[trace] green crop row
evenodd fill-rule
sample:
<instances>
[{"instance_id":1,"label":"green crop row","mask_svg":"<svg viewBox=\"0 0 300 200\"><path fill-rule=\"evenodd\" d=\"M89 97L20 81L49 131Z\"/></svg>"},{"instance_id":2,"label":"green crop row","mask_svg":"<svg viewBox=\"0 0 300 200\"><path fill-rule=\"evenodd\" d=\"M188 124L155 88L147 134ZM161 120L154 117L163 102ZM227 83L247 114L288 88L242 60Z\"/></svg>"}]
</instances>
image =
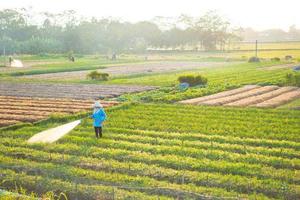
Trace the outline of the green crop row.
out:
<instances>
[{"instance_id":1,"label":"green crop row","mask_svg":"<svg viewBox=\"0 0 300 200\"><path fill-rule=\"evenodd\" d=\"M219 143L213 140L209 141L197 141L193 140L189 141L172 137L173 138L164 139L164 136L168 136L168 133L162 133L159 135L151 136L149 138L149 134L144 134L145 132L138 131L124 130L116 131L112 129L106 128L106 134L109 135L109 139L114 141L120 141L144 144L148 145L168 147L179 147L184 150L189 149L193 150L193 149L201 151L206 150L219 150L228 153L244 154L248 154L254 155L254 154L285 159L300 159L300 155L298 151L292 149L280 148L276 148L254 147L245 145L235 144ZM75 130L72 135L85 138L95 137L89 132L84 132L79 130Z\"/></svg>"},{"instance_id":2,"label":"green crop row","mask_svg":"<svg viewBox=\"0 0 300 200\"><path fill-rule=\"evenodd\" d=\"M91 185L114 185L122 187L122 185L134 188L143 187L148 188L146 187L168 188L168 189L160 191L144 191L152 196L153 194L160 195L166 195L176 197L178 193L184 193L184 191L190 191L201 194L205 191L207 195L212 194L219 196L238 196L238 193L230 192L225 191L227 190L207 186L207 187L196 186L193 184L179 184L171 183L164 181L158 181L150 177L132 176L115 172L107 173L104 171L96 171L88 169L83 169L76 167L65 165L59 168L53 163L44 163L29 161L22 159L16 159L4 156L0 156L1 162L5 162L5 165L0 165L0 167L6 169L6 168L11 169L17 172L22 172L27 174L34 173L34 174L56 179L63 179L69 182L74 182Z\"/></svg>"},{"instance_id":3,"label":"green crop row","mask_svg":"<svg viewBox=\"0 0 300 200\"><path fill-rule=\"evenodd\" d=\"M123 189L118 189L118 187L107 186L103 185L92 185L66 181L59 178L54 178L46 177L37 173L33 170L29 173L17 172L23 168L15 166L14 170L1 167L0 178L1 186L7 188L14 188L17 186L28 191L35 191L39 195L47 193L50 191L59 194L66 194L68 199L96 199L100 198L107 199L112 199L115 197L121 197L124 199L144 199L149 200L158 199L172 199L162 195L160 196L151 195L136 191L127 191Z\"/></svg>"},{"instance_id":4,"label":"green crop row","mask_svg":"<svg viewBox=\"0 0 300 200\"><path fill-rule=\"evenodd\" d=\"M37 144L29 144L25 141L36 133L58 125L59 120L46 121L35 126L25 126L14 129L1 130L0 135L0 155L1 171L10 171L16 174L13 178L15 183L23 184L17 176L40 177L44 176L46 180L56 180L69 184L77 183L92 190L99 186L104 187L102 192L111 191L111 185L120 187L126 195L143 196L153 199L159 196L174 198L179 194L184 198L197 199L196 194L224 197L234 197L256 199L298 199L300 192L299 186L300 180L299 172L300 168L299 139L297 131L300 126L299 111L249 109L175 105L139 104L123 105L119 109L107 109L108 120L104 127L104 137L98 140L95 139L91 120L83 120L80 126L59 141L51 145ZM41 184L42 192L51 191L51 186L45 186ZM67 191L68 195L75 195L66 186L62 186L62 191ZM28 188L29 191L37 191L37 188ZM94 192L93 195L87 198L95 199ZM12 185L6 185L9 190ZM61 192L53 187L55 192ZM67 118L61 121L68 121Z\"/></svg>"},{"instance_id":5,"label":"green crop row","mask_svg":"<svg viewBox=\"0 0 300 200\"><path fill-rule=\"evenodd\" d=\"M281 187L284 185L288 188L289 192L296 193L291 187L295 187L284 182L272 181L267 179L261 180L254 178L248 178L240 176L222 175L215 173L209 173L197 172L182 170L177 170L158 167L154 165L147 165L142 163L120 162L114 160L100 159L94 159L73 155L71 156L67 154L52 154L49 158L49 153L45 152L28 150L24 148L12 148L4 147L1 153L5 154L7 156L16 157L20 159L21 156L28 160L41 163L44 162L49 162L57 164L62 164L70 166L74 166L95 171L104 171L107 173L115 172L125 174L136 176L145 176L153 178L157 180L166 180L173 183L181 184L186 183L191 184L195 184L199 186L204 186L225 188L228 190L233 190L238 192L251 193L261 193L267 195L282 195Z\"/></svg>"},{"instance_id":6,"label":"green crop row","mask_svg":"<svg viewBox=\"0 0 300 200\"><path fill-rule=\"evenodd\" d=\"M193 132L214 135L220 135L253 138L260 138L295 141L296 142L300 141L298 134L300 127L299 111L290 112L285 118L281 117L282 112L278 111L274 112L270 115L264 114L264 110L254 109L243 109L227 108L228 112L231 112L235 110L245 112L236 112L236 117L240 118L239 120L231 119L226 117L227 115L221 107L219 113L217 108L213 108L206 106L201 106L202 111L198 113L200 117L197 117L197 108L193 109L195 107L176 105L169 105L170 110L164 111L160 109L156 110L157 104L150 104L146 105L138 105L132 106L133 112L125 110L110 113L108 125L113 127L117 127L129 129L137 129L172 132ZM189 111L195 115L192 116L181 112L181 108ZM253 118L247 119L242 118L248 114L252 114ZM277 119L277 123L273 123L271 122ZM213 113L209 111L213 109ZM215 118L212 116L220 116Z\"/></svg>"},{"instance_id":7,"label":"green crop row","mask_svg":"<svg viewBox=\"0 0 300 200\"><path fill-rule=\"evenodd\" d=\"M293 183L297 183L299 179L298 172L293 170L285 169L275 169L271 167L264 166L256 164L234 163L227 162L222 160L218 161L213 161L206 159L197 160L192 158L183 158L173 155L152 155L148 153L136 151L131 151L119 149L112 149L108 148L100 150L95 147L83 147L71 143L65 144L57 144L51 147L45 147L41 145L28 146L17 141L15 144L11 142L12 147L24 147L37 150L41 150L46 152L75 155L82 156L97 158L114 159L120 161L124 161L124 159L131 162L143 163L152 164L174 169L182 169L196 171L211 172L215 172L225 174L241 175L244 176L253 177L254 176L262 178L269 178L281 180L286 181Z\"/></svg>"}]
</instances>

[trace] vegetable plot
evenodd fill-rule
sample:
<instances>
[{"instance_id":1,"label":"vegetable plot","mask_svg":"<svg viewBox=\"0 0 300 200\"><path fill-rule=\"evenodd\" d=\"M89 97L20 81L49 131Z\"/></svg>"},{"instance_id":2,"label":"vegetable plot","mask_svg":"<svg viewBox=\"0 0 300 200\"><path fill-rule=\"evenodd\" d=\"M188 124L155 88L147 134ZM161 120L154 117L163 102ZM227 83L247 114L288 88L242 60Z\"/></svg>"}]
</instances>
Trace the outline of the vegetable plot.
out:
<instances>
[{"instance_id":1,"label":"vegetable plot","mask_svg":"<svg viewBox=\"0 0 300 200\"><path fill-rule=\"evenodd\" d=\"M243 107L247 106L256 107L262 107L266 108L273 107L277 107L290 102L296 99L300 98L300 88L294 87L263 86L248 85L241 88L236 89L223 92L211 95L182 101L179 102L184 104L205 105L211 105L215 106L219 105L230 106L236 106Z\"/></svg>"},{"instance_id":2,"label":"vegetable plot","mask_svg":"<svg viewBox=\"0 0 300 200\"><path fill-rule=\"evenodd\" d=\"M22 122L28 122L32 123L40 120L48 118L52 114L70 114L91 109L94 101L88 100L71 100L67 99L35 98L26 97L4 96L0 96L0 127L11 125ZM102 101L103 106L106 107L112 106L117 104L117 102L109 101Z\"/></svg>"}]
</instances>

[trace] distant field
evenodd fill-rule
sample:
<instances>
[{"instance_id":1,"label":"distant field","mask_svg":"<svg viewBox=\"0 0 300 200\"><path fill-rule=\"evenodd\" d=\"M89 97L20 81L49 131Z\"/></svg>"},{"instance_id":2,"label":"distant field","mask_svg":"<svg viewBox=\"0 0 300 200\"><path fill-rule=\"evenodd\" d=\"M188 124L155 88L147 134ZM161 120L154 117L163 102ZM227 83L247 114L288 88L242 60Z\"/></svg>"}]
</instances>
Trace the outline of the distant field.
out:
<instances>
[{"instance_id":1,"label":"distant field","mask_svg":"<svg viewBox=\"0 0 300 200\"><path fill-rule=\"evenodd\" d=\"M284 85L286 81L286 74L292 70L289 68L275 68L270 71L270 66L282 66L282 63L270 62L264 62L260 63L247 63L233 64L230 66L204 69L184 72L164 74L149 75L128 77L122 77L110 80L109 84L121 84L144 85L150 85L163 86L162 88L154 91L144 92L139 94L125 95L122 97L125 99L160 102L176 102L181 100L194 98L216 93L219 92L240 87L244 85L254 84L261 85ZM208 83L206 87L193 87L184 91L179 91L178 87L178 77L185 74L200 74L208 78Z\"/></svg>"},{"instance_id":2,"label":"distant field","mask_svg":"<svg viewBox=\"0 0 300 200\"><path fill-rule=\"evenodd\" d=\"M3 96L31 97L52 98L59 98L82 99L93 100L97 99L110 98L116 97L122 94L126 94L131 93L144 91L148 90L155 89L155 87L147 86L135 86L113 85L86 84L75 85L77 84L56 84L34 83L20 83L4 82L0 82L0 95Z\"/></svg>"},{"instance_id":3,"label":"distant field","mask_svg":"<svg viewBox=\"0 0 300 200\"><path fill-rule=\"evenodd\" d=\"M231 63L221 62L207 62L185 61L158 61L154 62L135 63L123 64L119 64L114 66L112 65L108 66L104 69L98 70L100 72L108 73L109 75L114 77L117 76L126 76L143 74L164 73L180 71L189 70L193 70L205 68L211 68L221 66L227 66ZM45 80L87 80L86 75L92 71L85 70L83 71L66 72L56 73L52 73L32 75L23 76L22 78Z\"/></svg>"},{"instance_id":4,"label":"distant field","mask_svg":"<svg viewBox=\"0 0 300 200\"><path fill-rule=\"evenodd\" d=\"M70 71L91 70L100 69L105 68L106 65L116 65L124 63L131 63L140 62L143 60L129 57L129 58L125 57L117 59L119 60L113 61L102 57L96 56L88 56L76 58L75 62L71 62L64 57L60 56L56 58L50 57L46 58L35 56L21 56L15 58L20 59L26 67L22 68L0 67L0 74L7 75L19 75L42 74L49 73L66 72Z\"/></svg>"},{"instance_id":5,"label":"distant field","mask_svg":"<svg viewBox=\"0 0 300 200\"><path fill-rule=\"evenodd\" d=\"M300 50L300 41L296 42L259 42L258 40L258 49L261 50ZM240 43L234 43L226 48L229 50L254 50L255 48L255 42L250 43L244 42Z\"/></svg>"}]
</instances>

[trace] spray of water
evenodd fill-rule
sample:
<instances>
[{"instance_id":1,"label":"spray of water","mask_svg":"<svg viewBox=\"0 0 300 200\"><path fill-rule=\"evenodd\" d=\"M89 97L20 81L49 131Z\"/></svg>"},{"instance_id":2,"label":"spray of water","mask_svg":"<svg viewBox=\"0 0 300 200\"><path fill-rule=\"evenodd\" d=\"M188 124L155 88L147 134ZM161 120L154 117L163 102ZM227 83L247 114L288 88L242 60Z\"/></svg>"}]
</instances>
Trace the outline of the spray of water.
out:
<instances>
[{"instance_id":1,"label":"spray of water","mask_svg":"<svg viewBox=\"0 0 300 200\"><path fill-rule=\"evenodd\" d=\"M81 123L81 120L79 120L59 126L42 132L38 133L32 137L27 141L30 143L52 143L56 141L68 133Z\"/></svg>"},{"instance_id":2,"label":"spray of water","mask_svg":"<svg viewBox=\"0 0 300 200\"><path fill-rule=\"evenodd\" d=\"M24 67L23 63L19 60L13 60L11 63L11 67L21 68Z\"/></svg>"}]
</instances>

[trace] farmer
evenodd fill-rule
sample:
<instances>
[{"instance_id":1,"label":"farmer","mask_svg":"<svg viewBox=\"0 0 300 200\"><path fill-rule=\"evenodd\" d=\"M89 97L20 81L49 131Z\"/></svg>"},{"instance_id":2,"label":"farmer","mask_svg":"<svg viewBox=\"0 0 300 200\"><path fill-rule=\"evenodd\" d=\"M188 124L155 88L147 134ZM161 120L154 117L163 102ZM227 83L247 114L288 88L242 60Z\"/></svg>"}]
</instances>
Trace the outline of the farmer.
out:
<instances>
[{"instance_id":1,"label":"farmer","mask_svg":"<svg viewBox=\"0 0 300 200\"><path fill-rule=\"evenodd\" d=\"M106 119L106 114L103 108L103 107L99 101L96 101L94 105L94 110L92 115L90 117L94 119L94 123L93 123L95 131L96 137L97 138L102 137L102 124Z\"/></svg>"},{"instance_id":2,"label":"farmer","mask_svg":"<svg viewBox=\"0 0 300 200\"><path fill-rule=\"evenodd\" d=\"M9 66L11 66L13 60L11 56L9 58Z\"/></svg>"}]
</instances>

